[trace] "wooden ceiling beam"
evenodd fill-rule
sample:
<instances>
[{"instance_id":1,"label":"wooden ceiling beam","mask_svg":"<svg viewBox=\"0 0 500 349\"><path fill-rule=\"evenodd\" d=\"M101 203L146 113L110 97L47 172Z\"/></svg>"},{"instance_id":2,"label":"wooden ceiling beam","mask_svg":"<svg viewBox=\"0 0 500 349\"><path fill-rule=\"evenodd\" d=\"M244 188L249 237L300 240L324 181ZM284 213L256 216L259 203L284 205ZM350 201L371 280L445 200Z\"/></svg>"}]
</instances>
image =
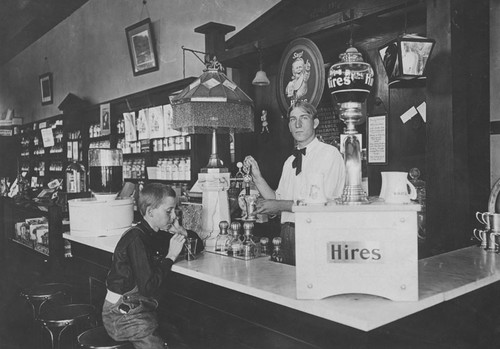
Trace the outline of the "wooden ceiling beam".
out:
<instances>
[{"instance_id":1,"label":"wooden ceiling beam","mask_svg":"<svg viewBox=\"0 0 500 349\"><path fill-rule=\"evenodd\" d=\"M347 25L385 14L395 11L399 12L404 8L408 9L417 6L425 8L425 0L415 0L411 1L397 0L382 0L375 2L367 0L363 0L352 4L352 9L348 9L344 11L335 13L325 17L291 28L284 28L280 31L269 35L259 40L259 46L265 49L288 42L299 37L306 37L319 32L343 27ZM243 55L255 53L255 41L243 44L223 52L217 52L217 56L221 62L226 63L235 59Z\"/></svg>"}]
</instances>

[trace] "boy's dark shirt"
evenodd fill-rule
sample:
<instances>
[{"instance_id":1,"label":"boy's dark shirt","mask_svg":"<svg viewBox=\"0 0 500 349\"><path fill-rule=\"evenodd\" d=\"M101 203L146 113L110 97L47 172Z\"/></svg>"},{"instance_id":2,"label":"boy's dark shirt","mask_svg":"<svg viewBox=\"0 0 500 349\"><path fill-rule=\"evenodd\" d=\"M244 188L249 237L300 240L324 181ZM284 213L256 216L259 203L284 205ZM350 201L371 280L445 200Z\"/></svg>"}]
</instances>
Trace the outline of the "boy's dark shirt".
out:
<instances>
[{"instance_id":1,"label":"boy's dark shirt","mask_svg":"<svg viewBox=\"0 0 500 349\"><path fill-rule=\"evenodd\" d=\"M138 225L132 228L120 238L113 255L111 268L107 277L107 288L113 292L122 295L131 290L137 285L139 292L142 296L158 298L161 284L170 272L173 264L172 260L164 257L168 251L170 239L173 235L164 231L155 232L144 219ZM194 237L198 239L197 253L203 250L203 242L196 233L188 230L188 237Z\"/></svg>"}]
</instances>

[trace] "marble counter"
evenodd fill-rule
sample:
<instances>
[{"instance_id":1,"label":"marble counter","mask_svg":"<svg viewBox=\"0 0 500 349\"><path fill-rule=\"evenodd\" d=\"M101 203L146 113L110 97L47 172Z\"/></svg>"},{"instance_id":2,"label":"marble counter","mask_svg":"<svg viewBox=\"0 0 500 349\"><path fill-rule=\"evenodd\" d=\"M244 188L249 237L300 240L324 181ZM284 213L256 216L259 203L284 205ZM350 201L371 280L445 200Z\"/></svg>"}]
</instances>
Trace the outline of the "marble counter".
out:
<instances>
[{"instance_id":1,"label":"marble counter","mask_svg":"<svg viewBox=\"0 0 500 349\"><path fill-rule=\"evenodd\" d=\"M204 252L194 261L178 261L171 270L178 273L255 297L364 331L369 331L397 320L467 293L500 280L500 256L472 246L421 260L419 260L419 300L410 302L395 302L380 297L358 294L339 295L320 300L296 300L296 282L295 267L271 262L266 258L262 258L246 261L215 254ZM111 252L120 237L94 238L75 238L65 234L64 238Z\"/></svg>"}]
</instances>

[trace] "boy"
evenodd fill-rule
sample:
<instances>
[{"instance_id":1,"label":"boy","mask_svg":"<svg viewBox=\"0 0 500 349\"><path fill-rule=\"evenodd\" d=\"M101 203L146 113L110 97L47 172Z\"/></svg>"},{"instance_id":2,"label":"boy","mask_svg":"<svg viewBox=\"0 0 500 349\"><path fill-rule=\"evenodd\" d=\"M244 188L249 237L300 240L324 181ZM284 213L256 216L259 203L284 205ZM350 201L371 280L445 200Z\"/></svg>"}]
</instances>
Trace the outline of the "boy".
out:
<instances>
[{"instance_id":1,"label":"boy","mask_svg":"<svg viewBox=\"0 0 500 349\"><path fill-rule=\"evenodd\" d=\"M189 232L180 225L175 212L176 206L175 193L173 189L166 185L157 183L152 183L145 186L139 194L138 207L143 217L139 224L131 228L122 235L114 251L111 268L108 274L106 282L108 290L102 313L104 326L109 334L114 340L131 342L136 349L146 348L151 349L164 348L164 341L158 331L158 321L156 311L161 284L168 275L173 264L182 250L186 237L195 237L200 240L198 245L203 247L203 243L194 232ZM157 259L155 235L160 231L167 231L172 235L169 242L168 251L165 258Z\"/></svg>"}]
</instances>

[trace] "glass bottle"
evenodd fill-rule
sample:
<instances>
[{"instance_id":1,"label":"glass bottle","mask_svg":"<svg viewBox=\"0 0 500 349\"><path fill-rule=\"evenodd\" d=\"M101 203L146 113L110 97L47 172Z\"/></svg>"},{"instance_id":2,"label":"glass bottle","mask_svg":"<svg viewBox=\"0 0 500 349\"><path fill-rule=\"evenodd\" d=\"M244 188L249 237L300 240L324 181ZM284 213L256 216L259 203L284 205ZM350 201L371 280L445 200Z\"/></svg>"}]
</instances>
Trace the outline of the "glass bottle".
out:
<instances>
[{"instance_id":1,"label":"glass bottle","mask_svg":"<svg viewBox=\"0 0 500 349\"><path fill-rule=\"evenodd\" d=\"M273 241L273 251L270 259L275 262L282 263L283 261L283 255L281 249L281 238L279 237L274 237L272 243Z\"/></svg>"},{"instance_id":2,"label":"glass bottle","mask_svg":"<svg viewBox=\"0 0 500 349\"><path fill-rule=\"evenodd\" d=\"M260 254L261 256L265 256L270 254L269 243L269 238L265 237L261 237L260 240Z\"/></svg>"},{"instance_id":3,"label":"glass bottle","mask_svg":"<svg viewBox=\"0 0 500 349\"><path fill-rule=\"evenodd\" d=\"M85 169L83 165L77 162L73 161L67 166L65 170L66 182L66 193L77 193L86 191L86 173Z\"/></svg>"},{"instance_id":4,"label":"glass bottle","mask_svg":"<svg viewBox=\"0 0 500 349\"><path fill-rule=\"evenodd\" d=\"M227 252L227 243L230 238L228 231L229 223L226 221L221 221L219 224L220 233L218 235L216 239L215 247L215 251L223 253Z\"/></svg>"},{"instance_id":5,"label":"glass bottle","mask_svg":"<svg viewBox=\"0 0 500 349\"><path fill-rule=\"evenodd\" d=\"M231 239L228 242L227 252L228 256L239 256L241 255L242 243L239 232L240 230L241 224L238 222L232 222L230 226L231 227L232 235Z\"/></svg>"},{"instance_id":6,"label":"glass bottle","mask_svg":"<svg viewBox=\"0 0 500 349\"><path fill-rule=\"evenodd\" d=\"M258 246L253 240L253 233L254 223L252 222L244 222L243 227L244 233L243 250L243 254L246 259L256 258L256 257L260 255L260 250Z\"/></svg>"}]
</instances>

